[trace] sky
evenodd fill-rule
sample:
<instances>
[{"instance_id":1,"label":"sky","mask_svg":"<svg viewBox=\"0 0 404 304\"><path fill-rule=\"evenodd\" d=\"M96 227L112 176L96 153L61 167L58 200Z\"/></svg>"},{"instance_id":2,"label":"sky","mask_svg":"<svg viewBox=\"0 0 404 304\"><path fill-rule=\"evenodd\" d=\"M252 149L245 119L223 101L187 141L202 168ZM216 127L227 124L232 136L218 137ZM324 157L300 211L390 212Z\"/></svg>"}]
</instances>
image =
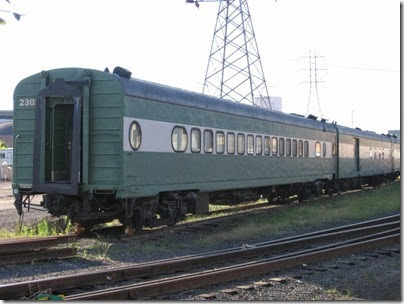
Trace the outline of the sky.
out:
<instances>
[{"instance_id":1,"label":"sky","mask_svg":"<svg viewBox=\"0 0 404 304\"><path fill-rule=\"evenodd\" d=\"M11 4L0 0L0 9L11 10L25 15L17 22L12 16L0 12L0 17L7 20L7 25L0 26L1 55L0 60L0 110L11 110L13 106L12 98L14 89L20 80L43 70L67 67L79 67L103 70L108 66L111 71L117 65L131 70L133 77L197 92L202 91L219 3L200 3L200 8L181 0L10 0ZM248 0L250 11L270 96L282 96L283 112L306 115L309 91L307 82L309 78L307 57L310 51L322 57L318 63L324 70L319 71L318 80L325 81L318 84L318 93L323 117L342 125L385 133L392 129L400 129L400 1L393 0ZM312 97L310 113L317 113L317 100Z\"/></svg>"}]
</instances>

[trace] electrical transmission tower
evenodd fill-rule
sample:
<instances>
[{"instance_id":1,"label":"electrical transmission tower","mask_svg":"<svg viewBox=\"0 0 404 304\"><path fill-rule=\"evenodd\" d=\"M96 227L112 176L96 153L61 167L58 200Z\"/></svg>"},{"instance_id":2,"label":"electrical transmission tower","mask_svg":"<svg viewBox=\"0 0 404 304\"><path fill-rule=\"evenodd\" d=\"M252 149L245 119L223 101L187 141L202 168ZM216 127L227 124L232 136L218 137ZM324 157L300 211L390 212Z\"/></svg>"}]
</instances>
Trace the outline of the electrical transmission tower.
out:
<instances>
[{"instance_id":1,"label":"electrical transmission tower","mask_svg":"<svg viewBox=\"0 0 404 304\"><path fill-rule=\"evenodd\" d=\"M185 0L189 3L194 3L199 7L198 2L220 2L210 53L203 89L203 93L210 95L243 103L249 103L266 108L271 109L268 91L264 75L262 66L247 0Z\"/></svg>"},{"instance_id":2,"label":"electrical transmission tower","mask_svg":"<svg viewBox=\"0 0 404 304\"><path fill-rule=\"evenodd\" d=\"M306 112L306 116L308 116L310 112L318 116L323 117L323 113L321 108L319 95L318 90L318 83L324 83L325 81L319 79L318 71L323 70L328 70L325 68L318 68L318 59L323 59L325 56L317 56L317 52L314 52L314 56L312 56L312 52L309 50L309 57L301 57L308 59L309 63L309 67L305 69L300 69L302 70L309 71L309 81L303 83L309 83L309 90L307 107ZM310 111L310 107L312 100L312 91L315 90L317 105L317 110Z\"/></svg>"}]
</instances>

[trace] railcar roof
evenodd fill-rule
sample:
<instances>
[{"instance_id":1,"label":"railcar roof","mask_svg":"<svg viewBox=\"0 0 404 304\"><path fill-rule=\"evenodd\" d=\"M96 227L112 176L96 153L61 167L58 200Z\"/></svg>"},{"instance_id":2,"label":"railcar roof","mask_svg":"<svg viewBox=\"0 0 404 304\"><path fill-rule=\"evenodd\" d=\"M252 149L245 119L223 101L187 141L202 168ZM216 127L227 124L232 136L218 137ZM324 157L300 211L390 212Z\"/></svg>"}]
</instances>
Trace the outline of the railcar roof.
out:
<instances>
[{"instance_id":1,"label":"railcar roof","mask_svg":"<svg viewBox=\"0 0 404 304\"><path fill-rule=\"evenodd\" d=\"M123 78L115 75L123 85L124 91L128 95L141 98L182 105L184 106L231 114L241 116L282 123L315 129L323 131L335 132L335 128L330 124L306 118L280 112L260 108L255 106L243 104L212 97L202 94L150 82L133 78L129 79Z\"/></svg>"},{"instance_id":2,"label":"railcar roof","mask_svg":"<svg viewBox=\"0 0 404 304\"><path fill-rule=\"evenodd\" d=\"M232 114L275 122L283 123L330 132L336 132L335 128L332 124L294 115L272 110L263 109L255 106L238 103L209 96L206 95L164 85L133 78L128 79L114 75L122 83L125 93L129 95L146 99L157 100L170 103L213 111ZM369 131L364 131L338 125L339 133L348 135L386 141L395 141L399 143L399 139L392 138Z\"/></svg>"}]
</instances>

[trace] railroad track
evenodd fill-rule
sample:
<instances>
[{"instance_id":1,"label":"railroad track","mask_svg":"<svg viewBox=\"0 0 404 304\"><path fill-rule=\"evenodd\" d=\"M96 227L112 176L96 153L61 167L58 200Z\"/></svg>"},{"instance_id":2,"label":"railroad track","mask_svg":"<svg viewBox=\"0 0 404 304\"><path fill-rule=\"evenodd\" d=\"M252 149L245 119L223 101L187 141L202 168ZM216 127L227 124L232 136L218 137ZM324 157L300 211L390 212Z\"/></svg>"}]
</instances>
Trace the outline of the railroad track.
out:
<instances>
[{"instance_id":1,"label":"railroad track","mask_svg":"<svg viewBox=\"0 0 404 304\"><path fill-rule=\"evenodd\" d=\"M5 285L0 286L0 299L14 299L43 290L50 289L56 292L67 292L66 300L88 300L107 299L111 300L147 298L166 293L173 293L247 277L296 266L300 264L317 261L385 245L400 239L400 215L396 215L379 219L305 234L251 245L194 255L145 263L132 266L53 278ZM76 294L75 288L79 289L88 286L107 284L113 282L129 280L144 280L147 276L155 278L146 282L141 281L133 284L95 291ZM185 271L197 267L207 266L220 268L204 271L197 271L193 273L174 277L155 279L157 275L166 275L174 272ZM255 261L245 263L245 259L254 257ZM308 244L313 247L307 249Z\"/></svg>"},{"instance_id":2,"label":"railroad track","mask_svg":"<svg viewBox=\"0 0 404 304\"><path fill-rule=\"evenodd\" d=\"M41 237L23 238L16 238L0 240L0 265L3 265L19 263L59 258L71 256L76 254L76 248L51 248L58 245L74 241L77 237L74 235L64 235L62 236Z\"/></svg>"}]
</instances>

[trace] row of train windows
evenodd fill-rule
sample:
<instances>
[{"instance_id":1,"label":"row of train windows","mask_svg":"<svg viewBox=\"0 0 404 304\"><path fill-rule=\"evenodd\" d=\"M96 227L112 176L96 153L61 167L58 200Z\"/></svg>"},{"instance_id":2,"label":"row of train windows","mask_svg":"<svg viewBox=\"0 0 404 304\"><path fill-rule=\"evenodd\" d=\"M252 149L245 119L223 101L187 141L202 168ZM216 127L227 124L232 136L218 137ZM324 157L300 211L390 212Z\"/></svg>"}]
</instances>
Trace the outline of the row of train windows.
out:
<instances>
[{"instance_id":1,"label":"row of train windows","mask_svg":"<svg viewBox=\"0 0 404 304\"><path fill-rule=\"evenodd\" d=\"M370 148L369 152L370 154L370 159L384 159L385 157L384 147L383 149L374 148ZM398 150L390 150L388 148L388 151L390 151L391 157L389 158L394 158L398 159L400 158L400 154Z\"/></svg>"},{"instance_id":2,"label":"row of train windows","mask_svg":"<svg viewBox=\"0 0 404 304\"><path fill-rule=\"evenodd\" d=\"M238 154L243 155L246 151L248 155L257 155L290 156L309 157L309 142L301 140L278 138L276 137L247 135L239 133L228 132L226 136L223 131L217 131L214 138L214 132L208 128L203 131L203 151L206 153L213 153L214 149L214 139L216 143L216 154L223 154L225 151L225 143L227 137L227 154ZM183 152L187 149L188 143L188 135L186 129L180 126L175 126L172 132L172 147L175 152ZM191 152L196 153L200 153L202 149L201 130L197 128L192 128L190 138ZM326 158L326 145L324 142L322 148L320 143L316 141L315 149L315 153L318 158L322 155Z\"/></svg>"}]
</instances>

